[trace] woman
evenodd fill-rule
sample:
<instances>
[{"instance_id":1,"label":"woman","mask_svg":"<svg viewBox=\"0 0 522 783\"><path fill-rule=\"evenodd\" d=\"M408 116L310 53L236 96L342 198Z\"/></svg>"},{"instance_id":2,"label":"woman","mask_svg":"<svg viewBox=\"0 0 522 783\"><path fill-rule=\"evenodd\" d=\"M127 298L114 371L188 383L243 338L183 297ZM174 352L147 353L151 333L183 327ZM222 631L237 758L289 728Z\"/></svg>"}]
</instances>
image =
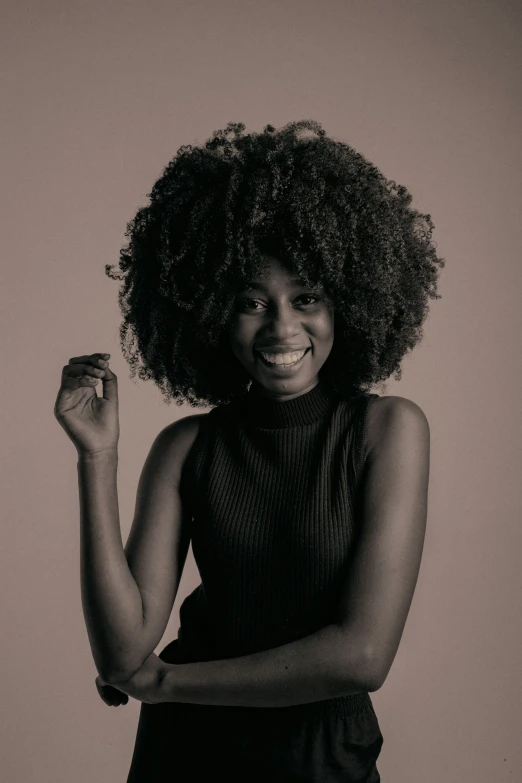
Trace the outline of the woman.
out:
<instances>
[{"instance_id":1,"label":"woman","mask_svg":"<svg viewBox=\"0 0 522 783\"><path fill-rule=\"evenodd\" d=\"M439 259L431 242L432 218L411 208L408 190L391 182L351 147L328 137L318 123L305 121L249 135L242 124L230 124L201 147L182 147L153 187L149 202L129 224L118 270L107 266L107 275L123 280L121 344L133 373L154 380L169 401L212 407L211 413L190 415L168 425L155 439L139 482L135 516L125 550L121 542L116 481L119 430L117 380L105 353L73 357L64 368L54 413L77 447L81 514L82 600L101 695L107 704L126 704L129 695L143 702L128 783L211 779L212 774L239 781L380 781L376 763L383 740L369 694L382 686L396 654L417 581L425 533L429 463L429 425L420 407L408 399L369 392L393 374L399 380L401 359L421 338L429 298L436 298ZM202 582L181 606L179 637L155 656L172 609L190 541ZM95 393L100 378L104 395Z\"/></svg>"}]
</instances>

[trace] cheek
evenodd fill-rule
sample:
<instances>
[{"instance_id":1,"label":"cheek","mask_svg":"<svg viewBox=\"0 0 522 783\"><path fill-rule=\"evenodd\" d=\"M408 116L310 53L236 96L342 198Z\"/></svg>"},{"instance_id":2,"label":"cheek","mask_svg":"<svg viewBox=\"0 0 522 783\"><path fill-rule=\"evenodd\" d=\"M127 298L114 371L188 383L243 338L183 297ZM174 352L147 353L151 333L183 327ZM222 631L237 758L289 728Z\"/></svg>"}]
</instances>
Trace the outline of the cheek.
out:
<instances>
[{"instance_id":1,"label":"cheek","mask_svg":"<svg viewBox=\"0 0 522 783\"><path fill-rule=\"evenodd\" d=\"M333 312L325 311L317 319L315 327L317 336L324 341L333 341L334 335L334 316Z\"/></svg>"},{"instance_id":2,"label":"cheek","mask_svg":"<svg viewBox=\"0 0 522 783\"><path fill-rule=\"evenodd\" d=\"M229 343L235 355L244 355L250 348L252 337L251 331L246 324L242 322L240 318L236 317L233 321L229 330Z\"/></svg>"}]
</instances>

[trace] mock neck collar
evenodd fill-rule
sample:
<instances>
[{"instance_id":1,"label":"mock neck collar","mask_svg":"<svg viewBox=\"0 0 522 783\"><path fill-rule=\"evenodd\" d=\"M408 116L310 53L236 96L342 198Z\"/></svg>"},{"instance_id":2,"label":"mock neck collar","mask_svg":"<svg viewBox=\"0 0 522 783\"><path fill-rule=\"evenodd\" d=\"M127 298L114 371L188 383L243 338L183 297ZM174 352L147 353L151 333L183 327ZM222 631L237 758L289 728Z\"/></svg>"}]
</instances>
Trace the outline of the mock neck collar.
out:
<instances>
[{"instance_id":1,"label":"mock neck collar","mask_svg":"<svg viewBox=\"0 0 522 783\"><path fill-rule=\"evenodd\" d=\"M268 429L279 429L300 426L310 424L322 418L332 411L339 397L324 380L320 379L318 384L309 391L291 400L282 402L267 398L250 388L243 398L242 403L242 408L248 422L255 426Z\"/></svg>"}]
</instances>

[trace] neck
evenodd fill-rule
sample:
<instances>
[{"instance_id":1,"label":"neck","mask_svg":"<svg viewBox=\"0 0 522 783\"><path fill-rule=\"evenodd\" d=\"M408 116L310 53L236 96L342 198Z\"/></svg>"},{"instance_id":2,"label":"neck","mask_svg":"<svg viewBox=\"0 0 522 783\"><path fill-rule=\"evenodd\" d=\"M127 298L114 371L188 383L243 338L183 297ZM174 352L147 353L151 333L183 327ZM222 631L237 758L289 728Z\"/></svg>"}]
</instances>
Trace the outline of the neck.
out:
<instances>
[{"instance_id":1,"label":"neck","mask_svg":"<svg viewBox=\"0 0 522 783\"><path fill-rule=\"evenodd\" d=\"M250 424L269 429L278 429L288 427L296 427L310 424L327 415L334 407L338 397L327 382L319 378L317 383L306 391L301 392L290 399L279 400L259 394L253 387L245 394L242 402L245 415Z\"/></svg>"},{"instance_id":2,"label":"neck","mask_svg":"<svg viewBox=\"0 0 522 783\"><path fill-rule=\"evenodd\" d=\"M291 392L272 390L267 389L255 381L252 382L252 385L249 393L256 397L263 398L276 402L285 402L290 401L300 396L308 393L320 383L319 377L317 375L307 386L296 392Z\"/></svg>"}]
</instances>

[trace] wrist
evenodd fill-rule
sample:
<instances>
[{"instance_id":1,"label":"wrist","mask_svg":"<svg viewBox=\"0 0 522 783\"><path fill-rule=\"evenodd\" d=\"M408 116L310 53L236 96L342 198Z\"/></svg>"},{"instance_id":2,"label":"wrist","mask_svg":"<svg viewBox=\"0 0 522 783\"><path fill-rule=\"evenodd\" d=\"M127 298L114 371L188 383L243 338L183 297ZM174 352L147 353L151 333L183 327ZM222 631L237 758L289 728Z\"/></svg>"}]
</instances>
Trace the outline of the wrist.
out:
<instances>
[{"instance_id":1,"label":"wrist","mask_svg":"<svg viewBox=\"0 0 522 783\"><path fill-rule=\"evenodd\" d=\"M94 450L77 450L78 458L78 463L84 463L113 461L117 461L118 457L118 447L117 446Z\"/></svg>"}]
</instances>

